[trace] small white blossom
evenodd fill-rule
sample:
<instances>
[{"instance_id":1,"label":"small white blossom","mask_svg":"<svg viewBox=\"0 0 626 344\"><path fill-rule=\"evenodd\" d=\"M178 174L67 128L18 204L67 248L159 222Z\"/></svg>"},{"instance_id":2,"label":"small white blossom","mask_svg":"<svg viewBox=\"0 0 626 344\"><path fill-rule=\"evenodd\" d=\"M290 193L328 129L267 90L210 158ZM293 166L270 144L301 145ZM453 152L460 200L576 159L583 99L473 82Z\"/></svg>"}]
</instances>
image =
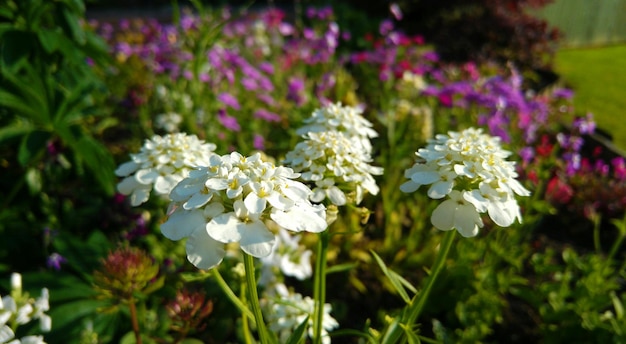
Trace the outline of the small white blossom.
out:
<instances>
[{"instance_id":1,"label":"small white blossom","mask_svg":"<svg viewBox=\"0 0 626 344\"><path fill-rule=\"evenodd\" d=\"M379 136L372 128L373 124L362 116L363 108L344 106L338 103L328 105L314 111L311 117L305 120L306 125L298 129L297 133L302 135L303 141L299 142L293 150L287 153L284 163L290 166L297 172L302 172L301 178L306 181L315 182L311 198L312 202L321 202L325 199L338 206L345 205L349 200L357 204L361 202L366 191L375 196L380 191L372 175L380 175L384 172L382 168L370 165L372 149L370 139Z\"/></svg>"},{"instance_id":2,"label":"small white blossom","mask_svg":"<svg viewBox=\"0 0 626 344\"><path fill-rule=\"evenodd\" d=\"M315 110L310 117L304 120L305 125L295 132L299 135L304 135L311 132L316 133L330 131L337 131L342 132L355 144L371 153L372 146L369 140L378 136L378 133L372 128L373 124L362 116L363 109L359 107L347 106L342 106L341 103L335 103Z\"/></svg>"},{"instance_id":3,"label":"small white blossom","mask_svg":"<svg viewBox=\"0 0 626 344\"><path fill-rule=\"evenodd\" d=\"M295 278L299 280L303 280L312 276L312 270L311 261L312 251L299 244L300 236L296 235L292 236L284 228L279 228L276 237L275 246L270 255L261 259L262 265L261 276L259 280L259 284L265 286L272 284L277 283L279 274Z\"/></svg>"},{"instance_id":4,"label":"small white blossom","mask_svg":"<svg viewBox=\"0 0 626 344\"><path fill-rule=\"evenodd\" d=\"M168 133L175 133L179 131L179 127L183 119L181 115L177 113L173 112L166 112L168 113L163 113L156 116L155 121L155 127L163 130Z\"/></svg>"},{"instance_id":5,"label":"small white blossom","mask_svg":"<svg viewBox=\"0 0 626 344\"><path fill-rule=\"evenodd\" d=\"M34 344L45 344L42 336L27 336L20 339L15 339L15 334L13 330L7 323L13 323L19 325L23 325L28 323L32 320L40 320L40 330L47 332L51 330L51 318L44 312L49 310L49 304L48 300L49 296L47 288L43 288L41 296L35 300L31 298L27 293L22 293L22 281L21 274L17 273L12 273L11 277L12 293L0 298L0 343L17 344L21 343Z\"/></svg>"},{"instance_id":6,"label":"small white blossom","mask_svg":"<svg viewBox=\"0 0 626 344\"><path fill-rule=\"evenodd\" d=\"M461 132L450 132L446 135L436 135L435 139L430 139L426 148L419 149L416 154L421 159L404 173L409 180L399 187L404 192L414 192L422 186L430 185L427 193L430 198L437 199L448 198L436 208L431 217L431 221L435 227L441 230L449 230L456 228L463 236L474 237L483 224L479 214L486 212L496 225L509 227L515 220L522 221L519 207L514 195L527 196L531 194L516 179L515 162L505 160L511 153L501 148L499 138L483 134L481 129L470 128Z\"/></svg>"},{"instance_id":7,"label":"small white blossom","mask_svg":"<svg viewBox=\"0 0 626 344\"><path fill-rule=\"evenodd\" d=\"M162 233L171 240L178 240L188 238L186 246L188 260L200 269L211 269L220 263L226 254L225 244L238 242L241 250L257 258L266 257L271 254L275 241L275 236L268 228L266 222L272 221L282 228L293 231L321 232L327 228L324 206L314 205L308 200L311 190L303 184L294 180L299 175L291 169L261 160L260 153L247 157L234 152L228 155L211 157L206 165L190 172L188 176L172 189L170 196L172 210L168 219L161 227Z\"/></svg>"},{"instance_id":8,"label":"small white blossom","mask_svg":"<svg viewBox=\"0 0 626 344\"><path fill-rule=\"evenodd\" d=\"M291 335L295 329L309 317L308 324L307 333L309 337L313 337L313 325L314 299L289 290L284 284L278 283L266 291L265 297L260 301L267 321L269 330L277 334L280 342L285 342ZM325 304L323 308L322 327L322 343L326 344L330 344L331 340L328 333L339 326L338 322L330 315L333 307L329 304Z\"/></svg>"},{"instance_id":9,"label":"small white blossom","mask_svg":"<svg viewBox=\"0 0 626 344\"><path fill-rule=\"evenodd\" d=\"M115 174L120 177L125 177L117 186L118 191L125 195L130 195L132 206L137 206L147 201L153 188L157 195L167 196L175 185L189 174L191 170L199 166L206 166L216 147L214 143L206 143L195 136L182 133L164 135L163 137L156 135L150 140L146 140L139 153L130 155L131 160L122 164L116 169Z\"/></svg>"}]
</instances>

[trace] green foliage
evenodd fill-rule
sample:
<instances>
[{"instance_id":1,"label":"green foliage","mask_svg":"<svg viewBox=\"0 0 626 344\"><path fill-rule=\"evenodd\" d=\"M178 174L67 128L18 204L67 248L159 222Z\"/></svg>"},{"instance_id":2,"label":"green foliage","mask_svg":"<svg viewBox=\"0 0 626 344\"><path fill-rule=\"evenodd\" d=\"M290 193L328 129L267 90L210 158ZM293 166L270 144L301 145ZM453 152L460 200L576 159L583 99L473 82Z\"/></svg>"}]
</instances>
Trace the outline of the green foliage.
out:
<instances>
[{"instance_id":1,"label":"green foliage","mask_svg":"<svg viewBox=\"0 0 626 344\"><path fill-rule=\"evenodd\" d=\"M73 153L73 163L79 176L85 175L84 166L88 168L105 193L112 196L114 176L112 172L113 160L108 151L98 140L94 139L90 126L103 109L98 95L104 93L104 87L87 60L101 63L107 60L106 45L94 34L83 29L80 20L84 14L84 5L78 0L55 1L29 0L5 2L0 8L0 109L1 119L0 144L11 146L16 139L20 141L17 160L22 167L29 170L44 160L47 143L58 140Z\"/></svg>"}]
</instances>

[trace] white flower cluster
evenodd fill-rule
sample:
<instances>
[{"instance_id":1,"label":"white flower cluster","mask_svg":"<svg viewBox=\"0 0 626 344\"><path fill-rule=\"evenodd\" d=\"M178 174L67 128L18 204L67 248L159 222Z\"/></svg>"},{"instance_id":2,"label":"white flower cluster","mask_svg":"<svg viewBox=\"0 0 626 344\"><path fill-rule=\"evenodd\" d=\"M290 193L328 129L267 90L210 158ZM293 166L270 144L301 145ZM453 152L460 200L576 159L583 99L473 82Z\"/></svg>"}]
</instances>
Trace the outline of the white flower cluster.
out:
<instances>
[{"instance_id":1,"label":"white flower cluster","mask_svg":"<svg viewBox=\"0 0 626 344\"><path fill-rule=\"evenodd\" d=\"M373 124L362 116L363 109L359 107L347 106L342 106L341 103L335 103L315 110L310 117L304 120L305 125L295 132L299 135L305 135L312 132L317 133L321 132L334 131L343 132L355 144L364 149L371 154L371 146L370 139L378 137L378 133L372 129Z\"/></svg>"},{"instance_id":2,"label":"white flower cluster","mask_svg":"<svg viewBox=\"0 0 626 344\"><path fill-rule=\"evenodd\" d=\"M170 193L170 215L167 221L161 225L161 231L168 239L177 240L188 238L186 248L188 260L200 269L210 269L221 263L225 253L225 244L237 242L244 252L258 258L266 257L271 254L276 237L268 228L266 222L270 220L286 230L297 231L320 232L326 229L325 208L321 205L313 206L308 199L312 191L303 184L292 179L300 176L290 168L275 165L270 162L262 161L260 153L247 157L234 152L229 155L211 157L206 165L190 172L188 177L182 180Z\"/></svg>"},{"instance_id":3,"label":"white flower cluster","mask_svg":"<svg viewBox=\"0 0 626 344\"><path fill-rule=\"evenodd\" d=\"M39 320L41 331L48 332L51 328L51 318L44 312L49 310L49 290L43 287L41 295L37 300L30 298L28 294L22 292L21 274L17 273L13 273L11 277L12 290L10 295L5 296L0 299L0 343L17 344L45 344L42 336L29 335L20 339L15 339L15 329L8 325L9 324L16 326L27 324L32 320Z\"/></svg>"},{"instance_id":4,"label":"white flower cluster","mask_svg":"<svg viewBox=\"0 0 626 344\"><path fill-rule=\"evenodd\" d=\"M431 223L440 230L449 230L456 228L464 237L474 237L483 226L480 214L487 212L494 223L502 227L509 227L516 219L521 222L520 209L514 195L527 196L531 194L516 179L515 162L505 160L511 153L501 148L499 138L483 134L481 129L471 128L460 132L450 132L446 135L438 135L428 143L427 147L418 150L416 154L421 160L405 171L405 177L410 179L399 187L404 192L413 192L423 185L430 185L427 193L430 198L437 199L449 197L432 212Z\"/></svg>"},{"instance_id":5,"label":"white flower cluster","mask_svg":"<svg viewBox=\"0 0 626 344\"><path fill-rule=\"evenodd\" d=\"M276 242L271 254L261 259L262 265L261 275L259 281L259 285L267 286L278 282L277 278L279 272L283 275L293 277L299 280L303 280L312 276L312 270L311 261L312 251L307 249L305 246L299 244L300 236L293 236L284 229L279 227L276 237Z\"/></svg>"},{"instance_id":6,"label":"white flower cluster","mask_svg":"<svg viewBox=\"0 0 626 344\"><path fill-rule=\"evenodd\" d=\"M116 169L115 174L120 177L125 177L117 186L118 192L130 196L132 206L137 206L147 201L153 188L156 194L162 196L167 196L175 185L188 175L189 171L199 166L207 165L210 157L214 154L215 144L207 143L193 135L188 135L184 133L176 133L163 136L156 135L150 140L146 140L139 153L130 155L131 160L122 164Z\"/></svg>"},{"instance_id":7,"label":"white flower cluster","mask_svg":"<svg viewBox=\"0 0 626 344\"><path fill-rule=\"evenodd\" d=\"M309 316L307 333L309 337L313 338L313 327L314 299L289 290L284 284L276 284L269 294L261 300L265 318L267 321L269 330L278 335L279 342L283 343L286 342L296 328ZM327 344L332 343L328 333L339 326L338 322L330 315L333 307L329 304L325 304L323 308L322 329L321 333L322 337L322 343Z\"/></svg>"},{"instance_id":8,"label":"white flower cluster","mask_svg":"<svg viewBox=\"0 0 626 344\"><path fill-rule=\"evenodd\" d=\"M304 140L298 143L293 150L287 153L284 163L292 168L297 172L302 172L302 179L315 183L311 200L316 203L328 198L332 204L339 206L347 204L348 199L346 192L354 192L354 201L357 205L362 201L365 191L376 196L379 190L373 175L381 175L384 170L380 167L371 166L371 144L368 138L376 136L376 132L371 129L371 123L359 115L360 111L355 108L332 104L324 108L315 111L305 127L299 129L297 133L302 133Z\"/></svg>"}]
</instances>

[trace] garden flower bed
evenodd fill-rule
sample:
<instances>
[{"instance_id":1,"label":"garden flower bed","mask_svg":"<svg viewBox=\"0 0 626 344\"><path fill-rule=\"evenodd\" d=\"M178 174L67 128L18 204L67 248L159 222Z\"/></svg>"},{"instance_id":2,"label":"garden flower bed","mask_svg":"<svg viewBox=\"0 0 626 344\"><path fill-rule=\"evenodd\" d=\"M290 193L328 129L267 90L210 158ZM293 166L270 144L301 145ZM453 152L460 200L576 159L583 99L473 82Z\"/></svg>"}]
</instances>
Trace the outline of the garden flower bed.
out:
<instances>
[{"instance_id":1,"label":"garden flower bed","mask_svg":"<svg viewBox=\"0 0 626 344\"><path fill-rule=\"evenodd\" d=\"M443 61L423 37L398 30L403 14L396 4L370 34L361 37L340 26L333 7L309 8L292 13L275 7L251 10L236 8L175 8L171 22L142 17L86 21L79 1L40 4L46 13L14 2L0 6L4 18L0 86L0 161L3 166L0 252L1 264L0 342L47 343L191 343L466 342L621 342L626 336L623 239L626 235L626 164L624 157L588 140L596 132L592 114L579 114L571 104L576 92L553 85L533 91L513 63Z\"/></svg>"}]
</instances>

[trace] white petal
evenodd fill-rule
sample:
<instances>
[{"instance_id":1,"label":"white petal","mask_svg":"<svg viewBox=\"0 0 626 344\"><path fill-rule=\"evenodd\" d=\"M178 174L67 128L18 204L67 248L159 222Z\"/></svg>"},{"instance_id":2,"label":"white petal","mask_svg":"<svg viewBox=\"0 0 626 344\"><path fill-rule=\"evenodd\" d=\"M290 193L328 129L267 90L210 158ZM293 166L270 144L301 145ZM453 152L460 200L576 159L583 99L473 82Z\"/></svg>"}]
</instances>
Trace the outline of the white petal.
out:
<instances>
[{"instance_id":1,"label":"white petal","mask_svg":"<svg viewBox=\"0 0 626 344\"><path fill-rule=\"evenodd\" d=\"M464 192L463 194L463 198L468 202L475 206L478 212L483 213L487 211L488 204L491 202L483 196L480 192L479 190L473 190L470 192Z\"/></svg>"},{"instance_id":2,"label":"white petal","mask_svg":"<svg viewBox=\"0 0 626 344\"><path fill-rule=\"evenodd\" d=\"M210 269L221 263L225 254L224 245L210 237L204 227L198 227L198 229L193 232L187 241L186 246L187 258L193 265L200 269Z\"/></svg>"},{"instance_id":3,"label":"white petal","mask_svg":"<svg viewBox=\"0 0 626 344\"><path fill-rule=\"evenodd\" d=\"M201 210L195 210L193 211L178 211L169 216L168 220L160 226L161 231L164 236L171 240L178 240L190 236L196 228L205 226L206 222Z\"/></svg>"},{"instance_id":4,"label":"white petal","mask_svg":"<svg viewBox=\"0 0 626 344\"><path fill-rule=\"evenodd\" d=\"M338 206L340 206L345 205L347 200L345 194L337 187L332 187L327 190L328 194L328 197L332 203Z\"/></svg>"},{"instance_id":5,"label":"white petal","mask_svg":"<svg viewBox=\"0 0 626 344\"><path fill-rule=\"evenodd\" d=\"M138 168L138 164L133 161L129 161L120 165L115 171L115 175L119 176L120 177L124 177L129 175L135 172Z\"/></svg>"},{"instance_id":6,"label":"white petal","mask_svg":"<svg viewBox=\"0 0 626 344\"><path fill-rule=\"evenodd\" d=\"M490 202L488 205L488 215L498 226L503 227L508 227L514 222L515 218L515 213L514 209L507 209L513 205L502 202Z\"/></svg>"},{"instance_id":7,"label":"white petal","mask_svg":"<svg viewBox=\"0 0 626 344\"><path fill-rule=\"evenodd\" d=\"M138 170L135 174L135 177L138 182L142 184L150 184L154 183L154 182L159 175L159 173L158 173L152 169L140 169L142 170Z\"/></svg>"},{"instance_id":8,"label":"white petal","mask_svg":"<svg viewBox=\"0 0 626 344\"><path fill-rule=\"evenodd\" d=\"M201 193L196 193L183 204L183 208L187 210L199 208L203 206L208 202L210 201L213 195L213 193L207 193L209 194Z\"/></svg>"},{"instance_id":9,"label":"white petal","mask_svg":"<svg viewBox=\"0 0 626 344\"><path fill-rule=\"evenodd\" d=\"M318 213L319 209L309 205L302 205L298 204L286 212L274 209L270 215L271 219L275 221L280 226L286 229L298 232L305 231L316 233L324 231L326 229L327 225L325 218Z\"/></svg>"},{"instance_id":10,"label":"white petal","mask_svg":"<svg viewBox=\"0 0 626 344\"><path fill-rule=\"evenodd\" d=\"M433 184L432 184L427 193L430 198L436 199L440 199L444 197L449 194L452 190L454 183L453 181L440 181Z\"/></svg>"},{"instance_id":11,"label":"white petal","mask_svg":"<svg viewBox=\"0 0 626 344\"><path fill-rule=\"evenodd\" d=\"M201 183L194 179L186 178L179 182L172 190L170 194L170 198L174 201L182 201L187 200L190 196L199 192L205 187Z\"/></svg>"},{"instance_id":12,"label":"white petal","mask_svg":"<svg viewBox=\"0 0 626 344\"><path fill-rule=\"evenodd\" d=\"M244 203L249 212L259 214L265 210L267 202L266 199L258 197L258 195L253 192L251 192L244 198Z\"/></svg>"},{"instance_id":13,"label":"white petal","mask_svg":"<svg viewBox=\"0 0 626 344\"><path fill-rule=\"evenodd\" d=\"M142 186L141 188L138 188L134 190L130 197L132 206L138 206L146 202L149 198L151 187L147 186L147 187Z\"/></svg>"},{"instance_id":14,"label":"white petal","mask_svg":"<svg viewBox=\"0 0 626 344\"><path fill-rule=\"evenodd\" d=\"M454 218L456 210L458 203L455 201L450 199L443 202L435 209L431 215L431 222L437 229L444 230L449 230L453 229L454 225Z\"/></svg>"},{"instance_id":15,"label":"white petal","mask_svg":"<svg viewBox=\"0 0 626 344\"><path fill-rule=\"evenodd\" d=\"M243 223L239 223L237 227L241 235L240 248L245 252L255 257L259 258L268 256L272 251L273 246L275 242L275 235L269 231L264 223L260 221L252 221L254 222Z\"/></svg>"},{"instance_id":16,"label":"white petal","mask_svg":"<svg viewBox=\"0 0 626 344\"><path fill-rule=\"evenodd\" d=\"M221 178L210 178L205 182L205 186L209 188L209 189L218 190L224 190L228 188L229 184L227 179Z\"/></svg>"},{"instance_id":17,"label":"white petal","mask_svg":"<svg viewBox=\"0 0 626 344\"><path fill-rule=\"evenodd\" d=\"M183 179L178 176L174 175L169 175L165 176L158 176L155 181L154 185L154 189L157 194L164 195L168 195L181 179Z\"/></svg>"},{"instance_id":18,"label":"white petal","mask_svg":"<svg viewBox=\"0 0 626 344\"><path fill-rule=\"evenodd\" d=\"M241 239L241 234L237 227L240 221L233 212L222 214L212 219L206 226L207 233L214 239L223 243L239 242Z\"/></svg>"},{"instance_id":19,"label":"white petal","mask_svg":"<svg viewBox=\"0 0 626 344\"><path fill-rule=\"evenodd\" d=\"M133 191L135 189L141 185L136 181L134 177L130 176L125 178L119 183L117 185L117 191L124 195L130 195Z\"/></svg>"},{"instance_id":20,"label":"white petal","mask_svg":"<svg viewBox=\"0 0 626 344\"><path fill-rule=\"evenodd\" d=\"M416 183L411 180L409 180L401 185L400 188L401 191L407 193L411 193L416 191L421 185Z\"/></svg>"},{"instance_id":21,"label":"white petal","mask_svg":"<svg viewBox=\"0 0 626 344\"><path fill-rule=\"evenodd\" d=\"M437 181L440 180L440 174L436 171L417 171L419 172L415 172L411 177L411 181L412 180L416 183L423 185L427 185Z\"/></svg>"},{"instance_id":22,"label":"white petal","mask_svg":"<svg viewBox=\"0 0 626 344\"><path fill-rule=\"evenodd\" d=\"M479 214L475 208L472 204L464 204L458 206L454 217L454 226L462 236L467 237L475 237L478 233L478 226L482 227L483 225L482 221Z\"/></svg>"}]
</instances>

